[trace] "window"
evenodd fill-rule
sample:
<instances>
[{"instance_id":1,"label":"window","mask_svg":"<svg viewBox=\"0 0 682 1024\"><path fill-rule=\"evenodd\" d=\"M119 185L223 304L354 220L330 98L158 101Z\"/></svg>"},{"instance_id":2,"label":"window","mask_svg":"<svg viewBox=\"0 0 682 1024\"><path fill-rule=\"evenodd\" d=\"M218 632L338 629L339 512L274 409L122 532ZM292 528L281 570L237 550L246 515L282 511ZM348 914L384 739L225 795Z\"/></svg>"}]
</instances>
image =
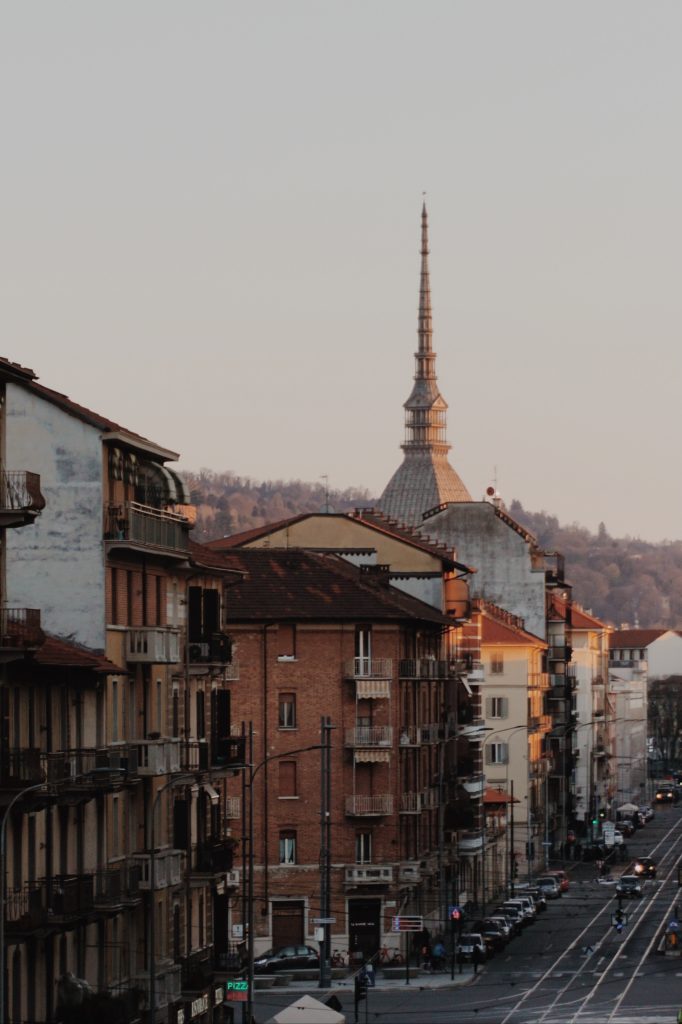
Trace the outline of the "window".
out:
<instances>
[{"instance_id":1,"label":"window","mask_svg":"<svg viewBox=\"0 0 682 1024\"><path fill-rule=\"evenodd\" d=\"M296 831L281 831L279 838L279 864L296 864Z\"/></svg>"},{"instance_id":2,"label":"window","mask_svg":"<svg viewBox=\"0 0 682 1024\"><path fill-rule=\"evenodd\" d=\"M210 642L212 636L220 632L220 592L213 589L205 589L201 587L188 587L188 638L190 643Z\"/></svg>"},{"instance_id":3,"label":"window","mask_svg":"<svg viewBox=\"0 0 682 1024\"><path fill-rule=\"evenodd\" d=\"M372 834L369 832L356 833L355 840L355 862L359 864L371 863Z\"/></svg>"},{"instance_id":4,"label":"window","mask_svg":"<svg viewBox=\"0 0 682 1024\"><path fill-rule=\"evenodd\" d=\"M295 658L296 654L296 628L294 624L279 624L277 634L277 656L280 658Z\"/></svg>"},{"instance_id":5,"label":"window","mask_svg":"<svg viewBox=\"0 0 682 1024\"><path fill-rule=\"evenodd\" d=\"M112 689L112 741L117 742L119 738L119 705L118 680L113 680Z\"/></svg>"},{"instance_id":6,"label":"window","mask_svg":"<svg viewBox=\"0 0 682 1024\"><path fill-rule=\"evenodd\" d=\"M279 696L279 729L292 729L296 727L296 693L281 693Z\"/></svg>"},{"instance_id":7,"label":"window","mask_svg":"<svg viewBox=\"0 0 682 1024\"><path fill-rule=\"evenodd\" d=\"M358 676L369 676L371 673L371 656L372 658L371 629L368 627L357 627L355 634L355 671Z\"/></svg>"},{"instance_id":8,"label":"window","mask_svg":"<svg viewBox=\"0 0 682 1024\"><path fill-rule=\"evenodd\" d=\"M508 743L491 743L486 746L486 764L508 764Z\"/></svg>"},{"instance_id":9,"label":"window","mask_svg":"<svg viewBox=\"0 0 682 1024\"><path fill-rule=\"evenodd\" d=\"M502 674L504 670L504 660L502 652L494 652L491 656L491 664L490 666L491 674Z\"/></svg>"},{"instance_id":10,"label":"window","mask_svg":"<svg viewBox=\"0 0 682 1024\"><path fill-rule=\"evenodd\" d=\"M291 798L297 796L297 765L295 761L283 761L279 761L279 796L283 798Z\"/></svg>"},{"instance_id":11,"label":"window","mask_svg":"<svg viewBox=\"0 0 682 1024\"><path fill-rule=\"evenodd\" d=\"M508 717L508 699L505 697L492 697L487 699L486 704L486 716L490 718L499 719L503 719Z\"/></svg>"}]
</instances>

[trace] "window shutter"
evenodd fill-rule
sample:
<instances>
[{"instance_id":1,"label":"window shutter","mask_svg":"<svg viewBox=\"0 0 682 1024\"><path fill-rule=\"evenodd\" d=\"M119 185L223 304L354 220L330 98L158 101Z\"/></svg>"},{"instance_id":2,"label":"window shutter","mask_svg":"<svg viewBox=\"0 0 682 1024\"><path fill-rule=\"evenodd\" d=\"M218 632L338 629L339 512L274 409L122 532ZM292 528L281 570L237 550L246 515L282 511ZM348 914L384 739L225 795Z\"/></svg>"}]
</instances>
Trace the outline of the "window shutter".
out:
<instances>
[{"instance_id":1,"label":"window shutter","mask_svg":"<svg viewBox=\"0 0 682 1024\"><path fill-rule=\"evenodd\" d=\"M492 717L493 713L493 705L492 698L487 697L485 702L486 712L486 717L488 718Z\"/></svg>"},{"instance_id":2,"label":"window shutter","mask_svg":"<svg viewBox=\"0 0 682 1024\"><path fill-rule=\"evenodd\" d=\"M501 705L500 717L504 718L508 718L508 698L504 697L505 698L501 698L500 707Z\"/></svg>"},{"instance_id":3,"label":"window shutter","mask_svg":"<svg viewBox=\"0 0 682 1024\"><path fill-rule=\"evenodd\" d=\"M485 762L489 765L493 763L492 756L492 748L489 744L485 749Z\"/></svg>"}]
</instances>

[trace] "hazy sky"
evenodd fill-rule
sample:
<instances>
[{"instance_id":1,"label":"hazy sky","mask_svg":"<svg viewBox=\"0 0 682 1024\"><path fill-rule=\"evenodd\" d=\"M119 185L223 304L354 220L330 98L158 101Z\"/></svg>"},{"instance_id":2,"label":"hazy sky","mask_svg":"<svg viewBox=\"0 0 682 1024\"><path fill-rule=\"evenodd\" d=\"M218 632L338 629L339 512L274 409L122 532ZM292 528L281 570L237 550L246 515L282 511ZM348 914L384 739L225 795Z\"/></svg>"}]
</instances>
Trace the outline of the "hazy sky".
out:
<instances>
[{"instance_id":1,"label":"hazy sky","mask_svg":"<svg viewBox=\"0 0 682 1024\"><path fill-rule=\"evenodd\" d=\"M0 354L34 368L43 383L182 453L182 468L231 470L259 479L329 477L330 487L363 486L378 495L402 457L403 409L411 384L416 335L420 194L428 191L434 324L440 388L448 402L452 462L475 497L480 497L496 471L501 495L595 528L602 519L611 533L655 539L682 537L682 480L679 470L682 189L682 5L676 0L536 0L413 0L219 0L7 0L0 8L0 77L3 187L0 191L0 304L4 341Z\"/></svg>"}]
</instances>

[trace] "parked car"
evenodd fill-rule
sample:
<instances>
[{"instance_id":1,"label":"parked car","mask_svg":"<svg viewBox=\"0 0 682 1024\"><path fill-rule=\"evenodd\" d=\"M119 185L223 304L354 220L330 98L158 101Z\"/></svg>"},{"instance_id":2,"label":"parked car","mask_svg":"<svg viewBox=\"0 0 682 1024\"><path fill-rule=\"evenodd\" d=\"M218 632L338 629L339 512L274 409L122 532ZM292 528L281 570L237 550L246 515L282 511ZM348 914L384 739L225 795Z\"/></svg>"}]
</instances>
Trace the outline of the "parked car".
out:
<instances>
[{"instance_id":1,"label":"parked car","mask_svg":"<svg viewBox=\"0 0 682 1024\"><path fill-rule=\"evenodd\" d=\"M655 813L652 807L648 805L644 805L639 808L639 813L644 817L645 821L649 821L653 819L655 815Z\"/></svg>"},{"instance_id":2,"label":"parked car","mask_svg":"<svg viewBox=\"0 0 682 1024\"><path fill-rule=\"evenodd\" d=\"M570 883L568 874L563 869L554 869L547 872L548 875L556 877L558 881L562 893L568 891Z\"/></svg>"},{"instance_id":3,"label":"parked car","mask_svg":"<svg viewBox=\"0 0 682 1024\"><path fill-rule=\"evenodd\" d=\"M319 967L319 953L313 947L306 945L292 945L274 949L270 949L256 958L253 963L255 973L269 973L281 971Z\"/></svg>"},{"instance_id":4,"label":"parked car","mask_svg":"<svg viewBox=\"0 0 682 1024\"><path fill-rule=\"evenodd\" d=\"M655 878L657 873L657 866L655 861L649 857L644 857L636 859L633 869L634 874L642 878Z\"/></svg>"},{"instance_id":5,"label":"parked car","mask_svg":"<svg viewBox=\"0 0 682 1024\"><path fill-rule=\"evenodd\" d=\"M471 927L474 933L480 933L483 937L488 950L488 957L492 956L506 945L507 940L503 932L499 926L491 922L491 918L474 921Z\"/></svg>"},{"instance_id":6,"label":"parked car","mask_svg":"<svg viewBox=\"0 0 682 1024\"><path fill-rule=\"evenodd\" d=\"M536 912L534 907L528 897L516 897L503 903L503 908L507 909L516 907L520 910L523 922L527 924L532 923L536 918Z\"/></svg>"},{"instance_id":7,"label":"parked car","mask_svg":"<svg viewBox=\"0 0 682 1024\"><path fill-rule=\"evenodd\" d=\"M638 898L642 896L642 886L639 878L635 875L622 875L616 885L616 894L622 897L634 898Z\"/></svg>"},{"instance_id":8,"label":"parked car","mask_svg":"<svg viewBox=\"0 0 682 1024\"><path fill-rule=\"evenodd\" d=\"M521 908L517 906L511 907L506 907L503 905L496 909L493 916L502 916L511 924L513 934L519 934L526 923L526 919Z\"/></svg>"},{"instance_id":9,"label":"parked car","mask_svg":"<svg viewBox=\"0 0 682 1024\"><path fill-rule=\"evenodd\" d=\"M507 942L516 934L513 924L508 918L500 914L496 914L491 916L488 920L497 924L504 935Z\"/></svg>"},{"instance_id":10,"label":"parked car","mask_svg":"<svg viewBox=\"0 0 682 1024\"><path fill-rule=\"evenodd\" d=\"M525 895L527 895L534 901L537 912L545 911L547 908L547 901L546 894L536 886L531 886L523 891Z\"/></svg>"},{"instance_id":11,"label":"parked car","mask_svg":"<svg viewBox=\"0 0 682 1024\"><path fill-rule=\"evenodd\" d=\"M474 957L474 949L478 948L481 962L484 962L488 956L488 949L482 934L480 933L463 933L460 937L457 946L458 957L462 960L467 961L473 961Z\"/></svg>"},{"instance_id":12,"label":"parked car","mask_svg":"<svg viewBox=\"0 0 682 1024\"><path fill-rule=\"evenodd\" d=\"M562 894L559 879L553 875L540 876L536 881L536 885L539 891L545 894L546 899L555 899L560 898Z\"/></svg>"}]
</instances>

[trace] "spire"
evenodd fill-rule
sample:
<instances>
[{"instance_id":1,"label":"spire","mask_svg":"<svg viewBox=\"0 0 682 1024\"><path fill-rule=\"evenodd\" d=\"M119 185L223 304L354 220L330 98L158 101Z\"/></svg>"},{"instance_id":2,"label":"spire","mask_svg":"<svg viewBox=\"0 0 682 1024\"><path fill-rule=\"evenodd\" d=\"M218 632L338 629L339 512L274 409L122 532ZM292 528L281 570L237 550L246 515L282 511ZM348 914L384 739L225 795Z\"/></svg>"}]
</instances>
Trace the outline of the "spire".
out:
<instances>
[{"instance_id":1,"label":"spire","mask_svg":"<svg viewBox=\"0 0 682 1024\"><path fill-rule=\"evenodd\" d=\"M470 502L471 498L465 486L448 461L447 454L450 448L446 434L447 405L438 388L435 364L436 357L432 347L432 319L429 262L428 216L425 201L421 213L421 260L418 323L418 347L415 356L414 383L409 397L405 403L405 436L402 446L404 458L379 499L379 508L403 523L420 525L423 512L447 502Z\"/></svg>"},{"instance_id":2,"label":"spire","mask_svg":"<svg viewBox=\"0 0 682 1024\"><path fill-rule=\"evenodd\" d=\"M417 448L446 452L449 448L446 438L446 416L447 404L438 390L435 366L435 354L432 348L432 319L429 269L428 220L426 205L424 201L421 216L421 259L418 328L418 349L415 355L414 387L404 407L406 411L404 450Z\"/></svg>"}]
</instances>

